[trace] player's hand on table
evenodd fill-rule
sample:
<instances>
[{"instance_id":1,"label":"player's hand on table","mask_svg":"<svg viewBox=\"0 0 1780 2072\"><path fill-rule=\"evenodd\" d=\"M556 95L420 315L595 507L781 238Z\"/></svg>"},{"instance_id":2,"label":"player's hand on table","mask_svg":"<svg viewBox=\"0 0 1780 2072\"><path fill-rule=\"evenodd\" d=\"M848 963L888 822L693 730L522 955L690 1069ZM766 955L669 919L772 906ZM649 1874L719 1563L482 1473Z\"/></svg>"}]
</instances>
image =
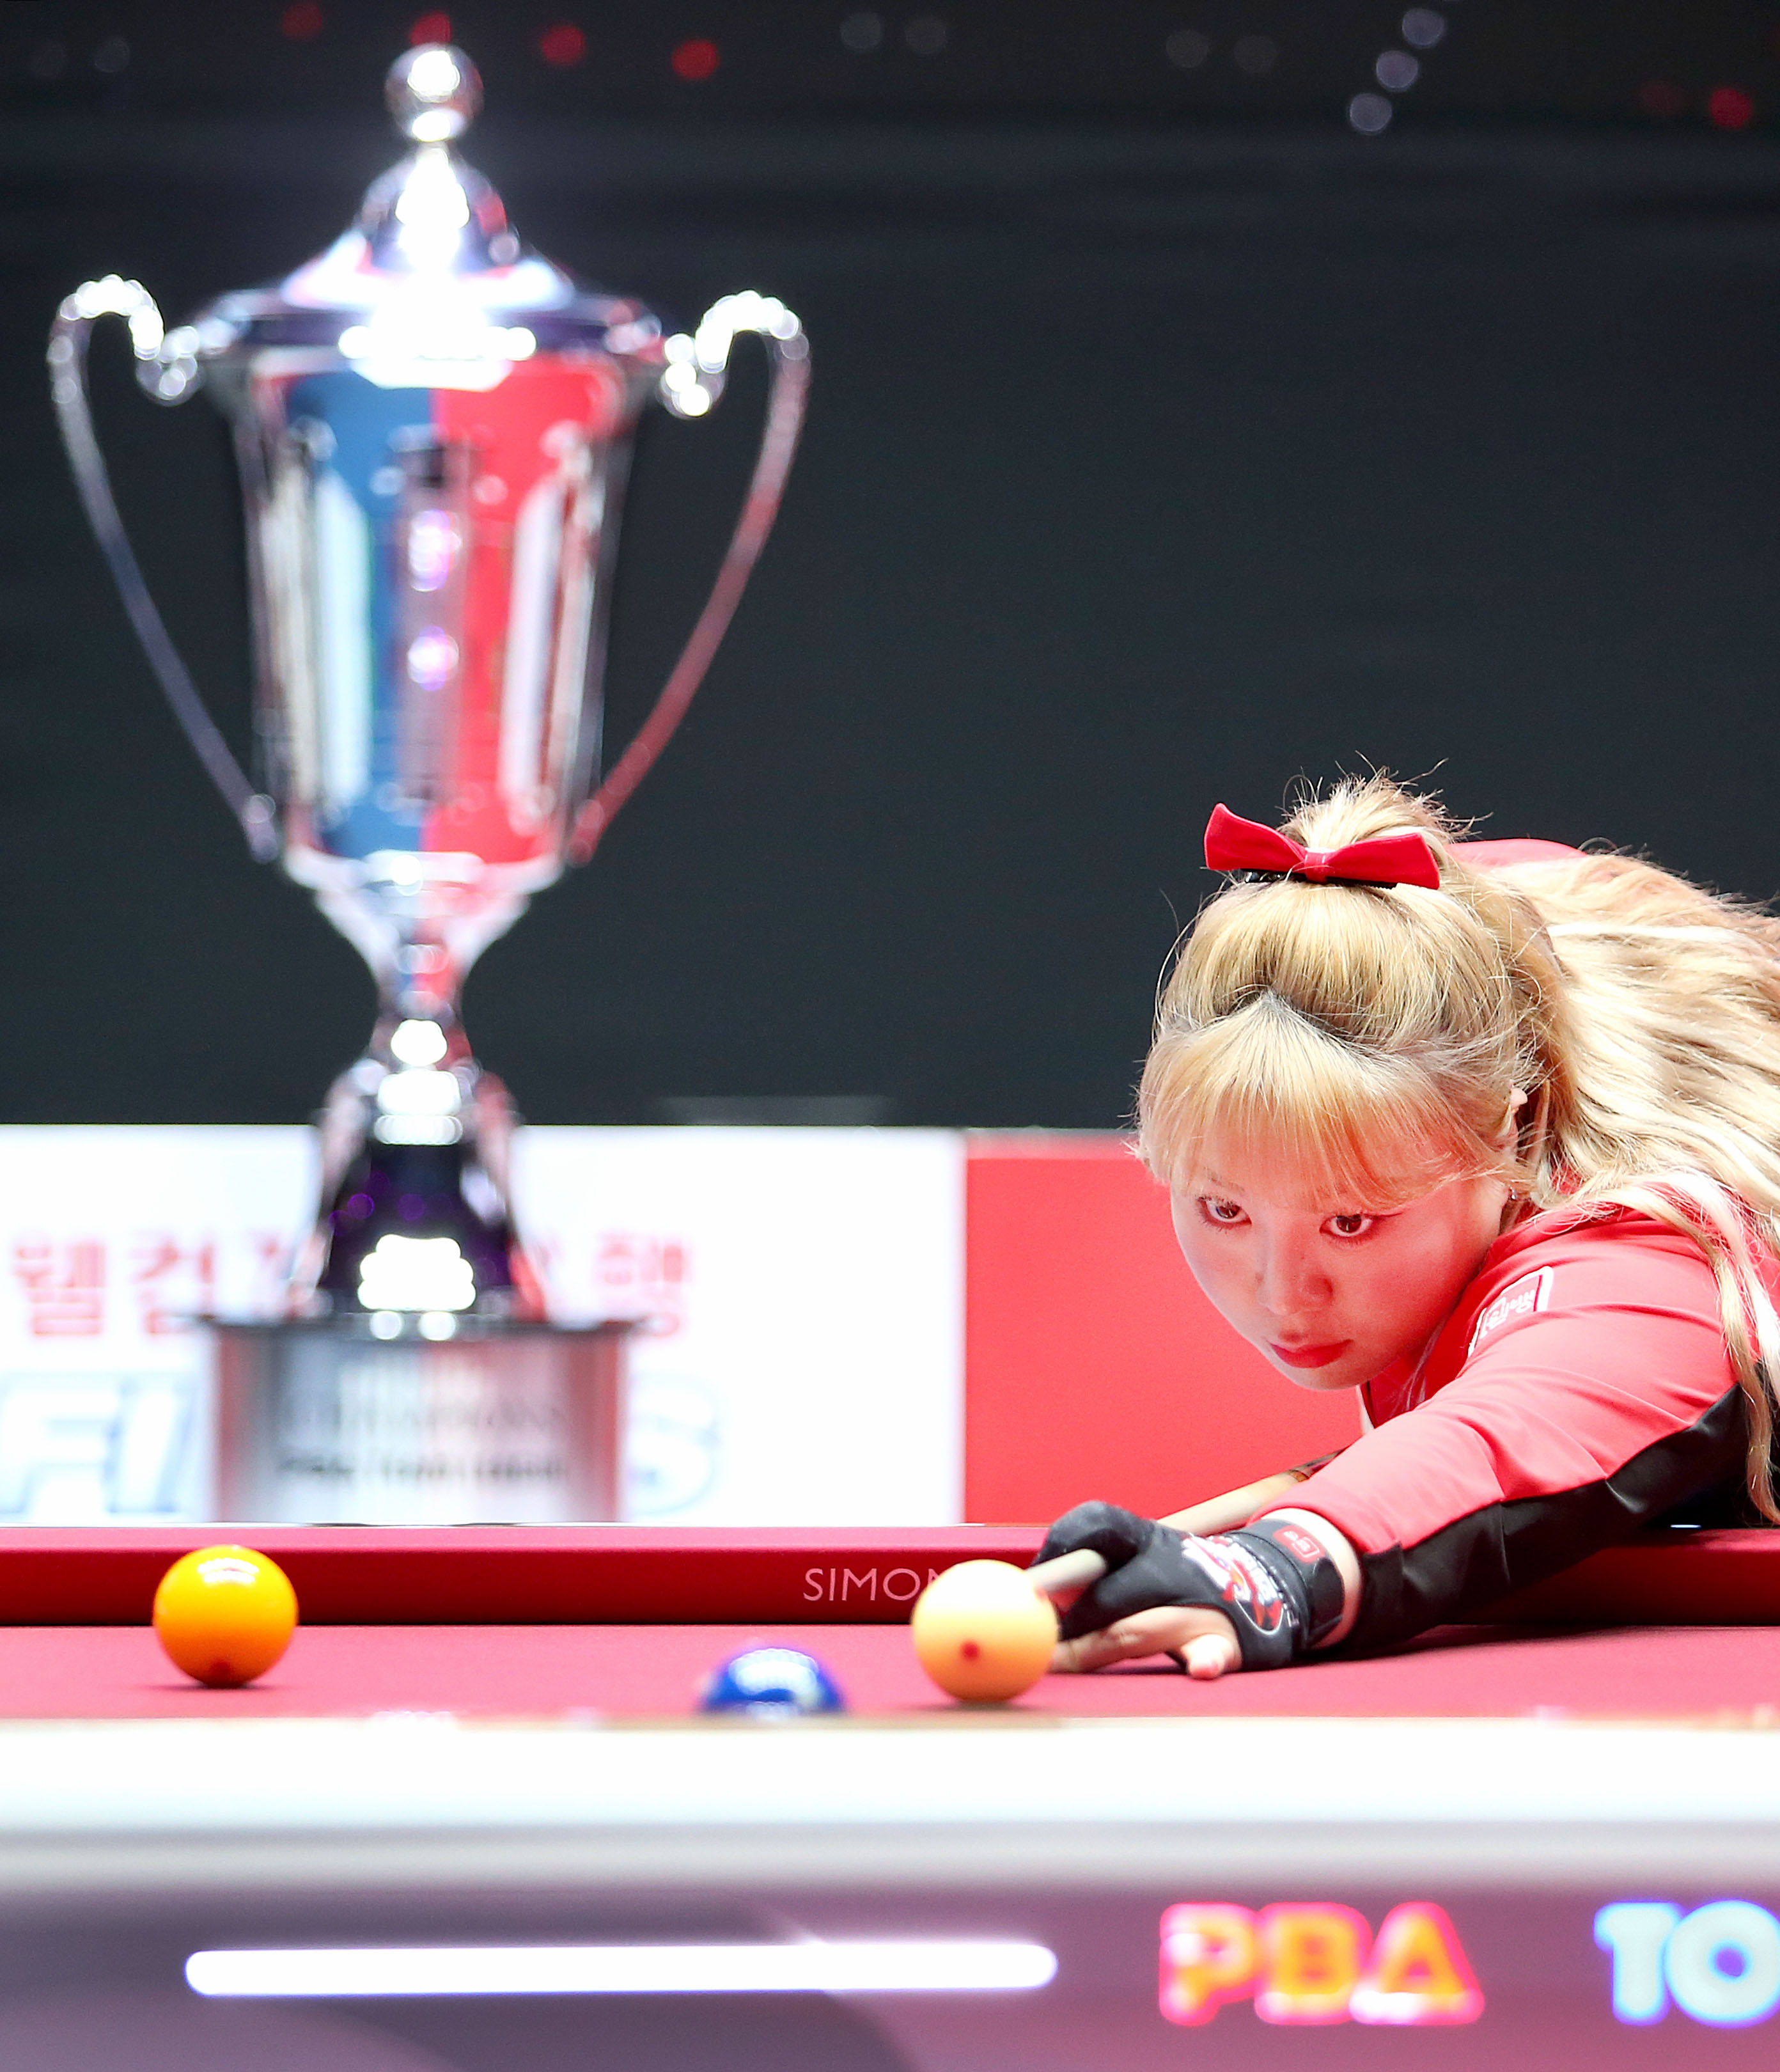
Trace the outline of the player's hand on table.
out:
<instances>
[{"instance_id":1,"label":"player's hand on table","mask_svg":"<svg viewBox=\"0 0 1780 2072\"><path fill-rule=\"evenodd\" d=\"M1344 1589L1325 1551L1299 1526L1268 1518L1239 1531L1194 1536L1108 1503L1091 1503L1076 1507L1050 1528L1038 1561L1086 1549L1105 1560L1108 1572L1081 1593L1063 1615L1056 1666L1062 1670L1089 1670L1153 1653L1174 1653L1194 1677L1211 1679L1235 1668L1285 1666L1332 1632L1342 1617Z\"/></svg>"},{"instance_id":2,"label":"player's hand on table","mask_svg":"<svg viewBox=\"0 0 1780 2072\"><path fill-rule=\"evenodd\" d=\"M1240 1649L1231 1622L1220 1612L1189 1607L1157 1607L1122 1618L1098 1631L1059 1642L1052 1665L1057 1671L1086 1672L1150 1655L1163 1654L1175 1656L1190 1677L1206 1681L1242 1667Z\"/></svg>"},{"instance_id":3,"label":"player's hand on table","mask_svg":"<svg viewBox=\"0 0 1780 2072\"><path fill-rule=\"evenodd\" d=\"M1082 1592L1063 1614L1054 1667L1062 1671L1087 1671L1158 1652L1177 1655L1192 1675L1209 1679L1241 1666L1240 1651L1231 1620L1219 1610L1178 1601L1182 1588L1203 1589L1203 1574L1183 1572L1180 1556L1188 1536L1108 1503L1091 1503L1078 1506L1050 1527L1038 1558L1040 1561L1085 1548L1108 1560L1108 1575Z\"/></svg>"}]
</instances>

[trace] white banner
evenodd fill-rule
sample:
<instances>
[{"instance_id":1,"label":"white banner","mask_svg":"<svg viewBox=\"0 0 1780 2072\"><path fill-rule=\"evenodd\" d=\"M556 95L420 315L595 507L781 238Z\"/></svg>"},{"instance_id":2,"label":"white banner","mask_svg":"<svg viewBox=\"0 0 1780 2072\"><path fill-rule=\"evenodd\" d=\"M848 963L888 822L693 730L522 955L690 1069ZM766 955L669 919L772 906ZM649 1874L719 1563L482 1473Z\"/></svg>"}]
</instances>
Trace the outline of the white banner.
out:
<instances>
[{"instance_id":1,"label":"white banner","mask_svg":"<svg viewBox=\"0 0 1780 2072\"><path fill-rule=\"evenodd\" d=\"M704 1523L933 1523L960 1517L962 1476L964 1211L963 1140L938 1131L531 1128L519 1138L516 1181L524 1228L560 1322L623 1315L647 1320L633 1340L628 1509L633 1519ZM249 1318L276 1314L286 1257L313 1208L314 1140L302 1128L12 1128L0 1137L0 1523L169 1519L201 1515L208 1473L209 1417L202 1341L183 1320L199 1311Z\"/></svg>"}]
</instances>

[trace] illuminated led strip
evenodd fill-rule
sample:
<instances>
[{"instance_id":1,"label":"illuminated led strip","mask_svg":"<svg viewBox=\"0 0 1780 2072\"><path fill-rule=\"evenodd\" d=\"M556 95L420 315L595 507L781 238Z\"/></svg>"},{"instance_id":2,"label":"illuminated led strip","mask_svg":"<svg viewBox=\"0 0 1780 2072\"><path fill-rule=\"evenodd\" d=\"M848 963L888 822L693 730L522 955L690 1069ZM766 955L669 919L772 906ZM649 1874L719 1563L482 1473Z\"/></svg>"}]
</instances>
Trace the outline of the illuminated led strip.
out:
<instances>
[{"instance_id":1,"label":"illuminated led strip","mask_svg":"<svg viewBox=\"0 0 1780 2072\"><path fill-rule=\"evenodd\" d=\"M184 1974L191 1989L208 1997L292 1998L524 1995L1024 1991L1047 1985L1056 1972L1057 1959L1049 1947L1026 1942L955 1940L705 1945L313 1948L200 1951L187 1959Z\"/></svg>"},{"instance_id":2,"label":"illuminated led strip","mask_svg":"<svg viewBox=\"0 0 1780 2072\"><path fill-rule=\"evenodd\" d=\"M1367 90L1354 95L1346 111L1350 125L1363 135L1377 135L1390 125L1394 112L1393 96L1405 94L1420 76L1426 53L1444 39L1450 25L1442 6L1416 4L1407 6L1400 25L1403 43L1408 47L1391 47L1379 53L1374 64L1374 76L1383 92Z\"/></svg>"}]
</instances>

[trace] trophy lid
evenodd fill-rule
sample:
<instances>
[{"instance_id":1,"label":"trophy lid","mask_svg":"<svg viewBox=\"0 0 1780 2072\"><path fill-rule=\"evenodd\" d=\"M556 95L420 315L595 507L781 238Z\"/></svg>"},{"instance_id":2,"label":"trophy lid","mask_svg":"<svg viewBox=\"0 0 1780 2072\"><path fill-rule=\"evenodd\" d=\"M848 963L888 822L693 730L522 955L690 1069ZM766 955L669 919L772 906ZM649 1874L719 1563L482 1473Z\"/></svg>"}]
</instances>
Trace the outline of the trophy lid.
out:
<instances>
[{"instance_id":1,"label":"trophy lid","mask_svg":"<svg viewBox=\"0 0 1780 2072\"><path fill-rule=\"evenodd\" d=\"M533 352L607 355L660 363L662 325L643 305L586 286L520 240L493 185L462 160L452 147L480 109L481 81L474 64L456 47L430 43L408 51L389 71L385 95L398 128L415 149L369 187L354 224L331 245L272 286L224 294L167 343L166 360L213 368L269 350L323 351L384 386L490 388Z\"/></svg>"}]
</instances>

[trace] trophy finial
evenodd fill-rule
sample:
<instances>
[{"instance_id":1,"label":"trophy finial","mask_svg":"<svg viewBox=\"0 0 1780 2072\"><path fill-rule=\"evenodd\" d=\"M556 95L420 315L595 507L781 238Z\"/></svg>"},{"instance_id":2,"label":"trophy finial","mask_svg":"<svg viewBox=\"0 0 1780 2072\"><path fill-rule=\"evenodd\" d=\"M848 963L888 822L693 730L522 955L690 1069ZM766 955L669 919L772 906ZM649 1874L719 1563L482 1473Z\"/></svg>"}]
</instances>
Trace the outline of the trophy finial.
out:
<instances>
[{"instance_id":1,"label":"trophy finial","mask_svg":"<svg viewBox=\"0 0 1780 2072\"><path fill-rule=\"evenodd\" d=\"M452 142L464 133L480 109L483 88L477 69L461 50L444 43L425 43L408 51L392 66L386 80L385 99L401 131L415 143L436 145Z\"/></svg>"}]
</instances>

